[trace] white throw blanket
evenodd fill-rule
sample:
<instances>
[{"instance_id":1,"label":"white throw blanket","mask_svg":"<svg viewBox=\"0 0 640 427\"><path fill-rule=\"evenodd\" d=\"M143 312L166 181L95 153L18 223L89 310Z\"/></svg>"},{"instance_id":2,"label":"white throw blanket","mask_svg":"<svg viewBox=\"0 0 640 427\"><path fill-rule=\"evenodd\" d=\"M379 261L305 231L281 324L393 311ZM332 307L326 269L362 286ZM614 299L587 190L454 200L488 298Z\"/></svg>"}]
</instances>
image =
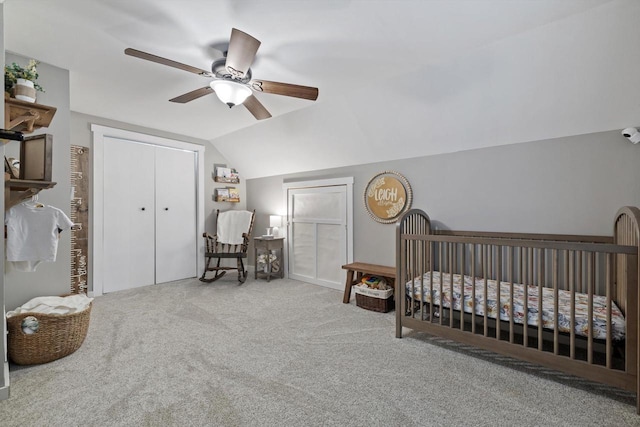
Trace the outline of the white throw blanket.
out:
<instances>
[{"instance_id":1,"label":"white throw blanket","mask_svg":"<svg viewBox=\"0 0 640 427\"><path fill-rule=\"evenodd\" d=\"M10 317L18 314L28 312L61 315L79 312L87 308L93 299L83 294L77 294L64 297L54 296L36 297L14 310L7 313L5 317Z\"/></svg>"},{"instance_id":2,"label":"white throw blanket","mask_svg":"<svg viewBox=\"0 0 640 427\"><path fill-rule=\"evenodd\" d=\"M222 243L235 245L243 243L242 233L248 233L253 213L249 211L238 211L232 210L230 211L220 212L217 219L217 231L218 241Z\"/></svg>"}]
</instances>

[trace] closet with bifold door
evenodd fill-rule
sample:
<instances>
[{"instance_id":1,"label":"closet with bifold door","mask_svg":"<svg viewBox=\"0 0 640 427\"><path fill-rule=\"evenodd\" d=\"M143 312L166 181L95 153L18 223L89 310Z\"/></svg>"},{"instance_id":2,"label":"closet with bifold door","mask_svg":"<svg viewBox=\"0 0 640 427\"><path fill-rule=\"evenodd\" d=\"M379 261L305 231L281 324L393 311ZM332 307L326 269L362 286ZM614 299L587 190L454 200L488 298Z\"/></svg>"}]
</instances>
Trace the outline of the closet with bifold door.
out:
<instances>
[{"instance_id":1,"label":"closet with bifold door","mask_svg":"<svg viewBox=\"0 0 640 427\"><path fill-rule=\"evenodd\" d=\"M195 152L110 137L104 137L104 146L103 287L103 292L110 292L193 277L197 276L197 210L197 161Z\"/></svg>"}]
</instances>

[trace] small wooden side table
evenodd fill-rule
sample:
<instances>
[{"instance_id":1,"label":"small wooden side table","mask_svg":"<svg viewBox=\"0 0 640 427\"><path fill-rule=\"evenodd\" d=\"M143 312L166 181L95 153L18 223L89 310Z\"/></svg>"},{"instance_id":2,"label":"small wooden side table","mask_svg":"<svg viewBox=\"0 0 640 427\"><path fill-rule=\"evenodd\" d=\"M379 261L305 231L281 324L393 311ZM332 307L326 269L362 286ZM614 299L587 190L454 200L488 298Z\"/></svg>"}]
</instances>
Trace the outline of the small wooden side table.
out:
<instances>
[{"instance_id":1,"label":"small wooden side table","mask_svg":"<svg viewBox=\"0 0 640 427\"><path fill-rule=\"evenodd\" d=\"M378 265L359 262L354 262L354 263L343 265L341 268L347 270L347 275L343 300L343 303L349 303L352 286L361 282L363 275L368 274L384 277L392 288L395 286L395 279L396 271L395 267Z\"/></svg>"},{"instance_id":2,"label":"small wooden side table","mask_svg":"<svg viewBox=\"0 0 640 427\"><path fill-rule=\"evenodd\" d=\"M283 252L283 247L284 237L267 238L261 237L255 237L254 240L255 280L259 277L266 277L268 282L273 277L284 278ZM267 270L258 271L258 259L259 253L263 253L266 255L267 263ZM272 261L269 255L275 250L276 259ZM277 271L274 271L274 264L277 260L279 267Z\"/></svg>"}]
</instances>

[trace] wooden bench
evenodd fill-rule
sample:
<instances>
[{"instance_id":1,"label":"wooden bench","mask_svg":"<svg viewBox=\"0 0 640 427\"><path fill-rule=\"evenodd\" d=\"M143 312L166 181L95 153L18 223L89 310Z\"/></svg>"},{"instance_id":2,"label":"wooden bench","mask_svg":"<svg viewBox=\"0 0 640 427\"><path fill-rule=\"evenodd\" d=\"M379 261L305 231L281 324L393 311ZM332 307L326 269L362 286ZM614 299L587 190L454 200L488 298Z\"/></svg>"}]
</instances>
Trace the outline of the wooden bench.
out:
<instances>
[{"instance_id":1,"label":"wooden bench","mask_svg":"<svg viewBox=\"0 0 640 427\"><path fill-rule=\"evenodd\" d=\"M396 269L394 267L358 262L344 265L341 268L347 270L347 274L343 303L349 303L350 299L351 291L352 286L361 282L362 276L367 274L384 277L392 288L395 282Z\"/></svg>"}]
</instances>

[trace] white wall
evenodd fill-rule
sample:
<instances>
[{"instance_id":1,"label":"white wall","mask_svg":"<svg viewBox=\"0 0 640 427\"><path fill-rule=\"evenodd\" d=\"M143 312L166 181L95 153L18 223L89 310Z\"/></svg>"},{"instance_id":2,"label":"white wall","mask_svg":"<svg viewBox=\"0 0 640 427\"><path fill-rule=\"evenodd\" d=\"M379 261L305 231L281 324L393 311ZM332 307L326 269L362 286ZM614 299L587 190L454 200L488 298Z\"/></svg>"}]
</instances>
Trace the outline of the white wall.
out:
<instances>
[{"instance_id":1,"label":"white wall","mask_svg":"<svg viewBox=\"0 0 640 427\"><path fill-rule=\"evenodd\" d=\"M37 130L31 135L42 134L53 134L53 165L52 180L58 184L54 188L41 191L39 195L39 202L59 208L70 215L70 130L69 126L70 116L69 71L43 63L42 62L37 68L39 75L38 81L46 92L37 92L37 102L58 108L49 127ZM68 293L70 288L70 234L67 230L60 235L56 262L41 263L35 272L28 273L16 271L5 261L5 293L7 310L13 309L34 297L46 295L57 295ZM30 58L7 52L5 56L6 63L16 62L24 66ZM13 142L6 145L7 156L19 157L19 143Z\"/></svg>"},{"instance_id":2,"label":"white wall","mask_svg":"<svg viewBox=\"0 0 640 427\"><path fill-rule=\"evenodd\" d=\"M533 141L619 129L640 124L640 87L638 83L640 26L640 0L613 0L600 6L549 24L516 34L451 59L441 60L434 58L430 65L417 70L394 63L393 52L382 51L378 67L362 69L364 76L344 74L344 88L321 87L318 101L307 108L278 117L213 141L214 145L232 162L244 165L253 178L460 151L474 148Z\"/></svg>"},{"instance_id":3,"label":"white wall","mask_svg":"<svg viewBox=\"0 0 640 427\"><path fill-rule=\"evenodd\" d=\"M249 208L257 210L260 227L264 226L268 213L283 211L282 182L354 176L354 260L387 265L395 265L395 225L377 223L370 218L364 206L363 194L368 181L379 172L391 169L402 174L410 181L414 196L413 207L425 210L437 226L452 229L469 230L593 235L612 235L614 215L624 205L640 206L640 145L633 145L616 130L547 140L402 160L398 160L249 180L247 184Z\"/></svg>"}]
</instances>

